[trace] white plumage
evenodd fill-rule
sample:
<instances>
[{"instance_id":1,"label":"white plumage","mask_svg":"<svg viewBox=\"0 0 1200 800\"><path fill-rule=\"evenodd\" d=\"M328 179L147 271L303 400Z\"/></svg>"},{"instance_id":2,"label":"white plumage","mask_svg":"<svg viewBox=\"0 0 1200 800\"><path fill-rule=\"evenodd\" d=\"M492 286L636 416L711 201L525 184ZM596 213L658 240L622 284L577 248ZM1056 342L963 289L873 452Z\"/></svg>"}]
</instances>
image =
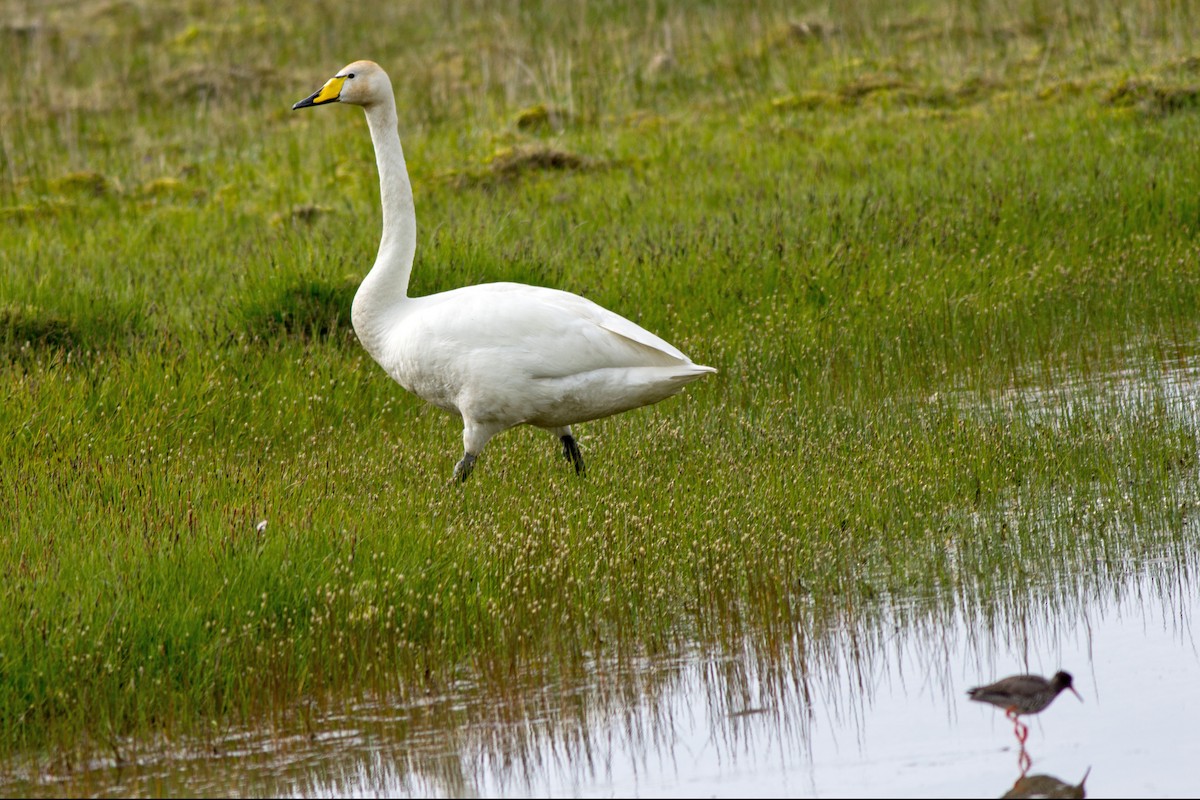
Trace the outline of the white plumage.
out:
<instances>
[{"instance_id":1,"label":"white plumage","mask_svg":"<svg viewBox=\"0 0 1200 800\"><path fill-rule=\"evenodd\" d=\"M317 92L292 106L296 109L339 101L364 107L375 151L381 189L383 232L377 260L353 298L352 323L365 349L400 385L434 405L461 416L464 423L464 457L455 465L454 477L465 481L486 443L499 432L524 423L549 430L561 440L564 454L581 474L585 465L569 426L661 401L714 369L694 363L675 347L630 321L586 299L564 291L515 283L494 283L464 287L424 297L406 296L416 246L416 222L412 191L400 140L394 94L386 72L372 61L357 61L342 69Z\"/></svg>"}]
</instances>

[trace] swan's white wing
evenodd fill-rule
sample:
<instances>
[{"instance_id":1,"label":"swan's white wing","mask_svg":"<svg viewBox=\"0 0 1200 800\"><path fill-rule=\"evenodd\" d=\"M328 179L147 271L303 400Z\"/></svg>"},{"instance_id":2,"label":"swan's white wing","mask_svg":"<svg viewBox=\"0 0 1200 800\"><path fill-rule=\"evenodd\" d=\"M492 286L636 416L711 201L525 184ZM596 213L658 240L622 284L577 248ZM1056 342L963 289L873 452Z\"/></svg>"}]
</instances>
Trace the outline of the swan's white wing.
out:
<instances>
[{"instance_id":1,"label":"swan's white wing","mask_svg":"<svg viewBox=\"0 0 1200 800\"><path fill-rule=\"evenodd\" d=\"M674 361L685 363L691 362L681 351L661 338L631 321L583 297L559 290L547 289L547 301L559 304L566 311L592 323L605 330L645 347L667 356Z\"/></svg>"},{"instance_id":2,"label":"swan's white wing","mask_svg":"<svg viewBox=\"0 0 1200 800\"><path fill-rule=\"evenodd\" d=\"M439 341L448 349L505 359L511 367L524 364L530 377L561 377L599 369L619 367L670 366L690 364L690 360L675 347L632 322L584 298L564 291L509 283L496 283L465 287L415 300L423 342Z\"/></svg>"}]
</instances>

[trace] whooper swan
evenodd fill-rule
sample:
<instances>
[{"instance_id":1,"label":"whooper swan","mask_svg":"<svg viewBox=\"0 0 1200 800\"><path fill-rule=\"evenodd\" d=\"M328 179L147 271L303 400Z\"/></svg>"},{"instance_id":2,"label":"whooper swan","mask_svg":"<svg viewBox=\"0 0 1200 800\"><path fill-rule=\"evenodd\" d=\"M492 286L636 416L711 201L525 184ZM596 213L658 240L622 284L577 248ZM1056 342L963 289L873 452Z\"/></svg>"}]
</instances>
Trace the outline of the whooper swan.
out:
<instances>
[{"instance_id":1,"label":"whooper swan","mask_svg":"<svg viewBox=\"0 0 1200 800\"><path fill-rule=\"evenodd\" d=\"M714 369L696 364L669 343L632 322L584 298L561 290L507 282L469 286L422 297L406 296L417 241L413 194L400 141L394 92L386 72L373 61L357 61L343 68L318 91L293 105L295 109L337 102L363 106L374 147L380 182L383 229L377 259L354 296L351 318L356 334L367 351L397 383L426 401L462 417L464 454L454 469L454 478L466 481L486 443L501 431L524 423L544 428L560 439L564 455L582 475L585 463L570 426L661 401Z\"/></svg>"}]
</instances>

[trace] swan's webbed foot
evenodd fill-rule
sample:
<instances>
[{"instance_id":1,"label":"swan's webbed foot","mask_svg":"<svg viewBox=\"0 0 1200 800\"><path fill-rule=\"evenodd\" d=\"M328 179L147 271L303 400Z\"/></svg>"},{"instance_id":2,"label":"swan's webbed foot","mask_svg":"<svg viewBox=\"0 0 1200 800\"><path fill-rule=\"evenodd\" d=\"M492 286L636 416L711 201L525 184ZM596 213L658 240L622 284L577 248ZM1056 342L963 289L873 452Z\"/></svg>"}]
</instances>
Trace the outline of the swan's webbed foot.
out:
<instances>
[{"instance_id":1,"label":"swan's webbed foot","mask_svg":"<svg viewBox=\"0 0 1200 800\"><path fill-rule=\"evenodd\" d=\"M455 466L453 475L453 479L458 482L465 482L469 476L474 467L477 457L469 452L465 452L463 457Z\"/></svg>"},{"instance_id":2,"label":"swan's webbed foot","mask_svg":"<svg viewBox=\"0 0 1200 800\"><path fill-rule=\"evenodd\" d=\"M584 475L586 467L579 447L572 435L567 434L560 437L563 445L563 456L572 462L577 475Z\"/></svg>"}]
</instances>

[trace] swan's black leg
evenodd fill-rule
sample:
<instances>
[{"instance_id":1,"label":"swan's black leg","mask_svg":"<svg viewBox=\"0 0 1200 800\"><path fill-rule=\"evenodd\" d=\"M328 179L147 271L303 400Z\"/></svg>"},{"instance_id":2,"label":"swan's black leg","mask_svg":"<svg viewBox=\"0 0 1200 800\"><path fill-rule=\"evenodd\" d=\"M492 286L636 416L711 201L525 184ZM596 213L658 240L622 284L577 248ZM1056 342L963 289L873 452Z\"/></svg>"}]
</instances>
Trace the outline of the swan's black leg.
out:
<instances>
[{"instance_id":1,"label":"swan's black leg","mask_svg":"<svg viewBox=\"0 0 1200 800\"><path fill-rule=\"evenodd\" d=\"M573 463L577 475L583 475L585 472L585 464L579 447L572 435L567 434L560 437L563 445L563 456Z\"/></svg>"},{"instance_id":2,"label":"swan's black leg","mask_svg":"<svg viewBox=\"0 0 1200 800\"><path fill-rule=\"evenodd\" d=\"M469 476L477 459L476 456L469 452L465 452L463 457L456 465L454 469L454 479L464 483Z\"/></svg>"}]
</instances>

